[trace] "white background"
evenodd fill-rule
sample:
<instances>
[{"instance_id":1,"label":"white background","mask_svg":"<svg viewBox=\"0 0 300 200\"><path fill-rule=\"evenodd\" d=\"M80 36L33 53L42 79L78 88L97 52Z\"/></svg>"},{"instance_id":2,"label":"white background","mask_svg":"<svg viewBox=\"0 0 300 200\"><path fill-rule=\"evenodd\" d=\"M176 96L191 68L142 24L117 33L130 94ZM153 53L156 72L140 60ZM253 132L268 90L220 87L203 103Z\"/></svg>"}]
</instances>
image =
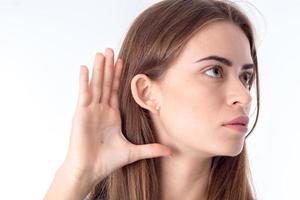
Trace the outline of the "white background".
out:
<instances>
[{"instance_id":1,"label":"white background","mask_svg":"<svg viewBox=\"0 0 300 200\"><path fill-rule=\"evenodd\" d=\"M91 71L94 55L97 51L104 52L105 47L111 47L118 53L123 38L130 24L139 13L157 1L145 0L125 0L103 1L99 0L69 1L49 0L45 1L23 0L0 0L0 157L0 199L42 199L52 181L55 171L63 160L66 152L70 133L71 121L77 98L79 71L79 66L83 64L88 65ZM300 199L299 190L300 170L300 134L298 129L299 121L299 108L300 96L299 92L300 80L299 75L300 71L299 58L300 13L298 12L300 5L296 0L277 1L271 0L252 0L247 3L241 3L257 27L258 39L258 53L261 87L261 113L257 128L247 140L252 173L258 198L264 200L291 200Z\"/></svg>"}]
</instances>

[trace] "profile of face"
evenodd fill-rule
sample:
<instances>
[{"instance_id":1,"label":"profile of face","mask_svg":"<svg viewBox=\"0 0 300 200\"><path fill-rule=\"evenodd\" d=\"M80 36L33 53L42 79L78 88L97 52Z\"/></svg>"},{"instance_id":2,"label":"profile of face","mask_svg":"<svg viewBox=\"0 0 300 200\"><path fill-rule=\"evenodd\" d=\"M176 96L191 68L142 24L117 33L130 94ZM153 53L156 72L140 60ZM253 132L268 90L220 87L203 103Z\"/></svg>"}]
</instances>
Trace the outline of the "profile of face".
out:
<instances>
[{"instance_id":1,"label":"profile of face","mask_svg":"<svg viewBox=\"0 0 300 200\"><path fill-rule=\"evenodd\" d=\"M148 109L154 124L159 141L158 142L172 147L175 152L197 157L210 157L220 155L234 156L239 154L242 150L247 132L242 133L230 128L223 126L224 123L243 115L249 115L252 98L247 83L254 72L249 41L246 36L240 28L232 23L223 21L219 21L208 24L204 27L191 38L186 45L180 55L164 75L162 80L158 81L151 81L151 97L155 103L138 99L136 93L133 93L137 102L143 107ZM155 110L156 105L160 106L160 110Z\"/></svg>"}]
</instances>

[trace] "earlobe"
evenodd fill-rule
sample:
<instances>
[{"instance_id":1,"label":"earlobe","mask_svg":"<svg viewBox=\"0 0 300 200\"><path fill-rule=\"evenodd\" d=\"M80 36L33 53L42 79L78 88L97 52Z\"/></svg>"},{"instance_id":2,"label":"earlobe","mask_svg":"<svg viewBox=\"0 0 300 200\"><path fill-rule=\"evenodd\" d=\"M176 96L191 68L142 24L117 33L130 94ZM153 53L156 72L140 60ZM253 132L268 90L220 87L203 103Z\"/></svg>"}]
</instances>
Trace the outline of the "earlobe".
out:
<instances>
[{"instance_id":1,"label":"earlobe","mask_svg":"<svg viewBox=\"0 0 300 200\"><path fill-rule=\"evenodd\" d=\"M153 89L153 83L146 75L142 74L136 74L131 81L131 92L134 99L137 104L142 107L148 110L153 113L157 113L159 110L160 109L157 103L155 103L155 97L153 96L154 92L152 91Z\"/></svg>"}]
</instances>

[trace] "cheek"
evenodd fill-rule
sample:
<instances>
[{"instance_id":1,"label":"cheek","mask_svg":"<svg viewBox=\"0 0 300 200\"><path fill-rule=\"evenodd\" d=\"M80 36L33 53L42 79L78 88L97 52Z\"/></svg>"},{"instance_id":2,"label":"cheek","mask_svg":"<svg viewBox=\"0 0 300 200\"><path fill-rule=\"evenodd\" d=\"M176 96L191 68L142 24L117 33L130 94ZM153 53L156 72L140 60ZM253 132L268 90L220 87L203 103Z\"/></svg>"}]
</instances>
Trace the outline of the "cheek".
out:
<instances>
[{"instance_id":1,"label":"cheek","mask_svg":"<svg viewBox=\"0 0 300 200\"><path fill-rule=\"evenodd\" d=\"M232 155L237 154L241 150L243 142L242 138L238 136L233 136L222 130L225 130L221 127L224 120L224 113L222 114L225 104L225 97L224 88L220 85L209 82L201 84L196 84L195 82L192 84L178 84L175 86L167 88L164 93L161 112L160 113L162 122L167 135L166 140L178 144L178 148L188 147L190 149L196 150L196 152L202 151L212 155Z\"/></svg>"},{"instance_id":2,"label":"cheek","mask_svg":"<svg viewBox=\"0 0 300 200\"><path fill-rule=\"evenodd\" d=\"M181 84L181 86L177 87L168 88L167 92L164 96L163 107L164 111L162 112L163 118L169 131L177 137L181 138L188 135L191 136L199 136L199 134L209 134L209 132L214 131L214 128L219 125L220 122L216 120L218 117L222 104L222 98L221 93L217 91L211 85L210 87L203 85L195 87L195 84L189 86Z\"/></svg>"}]
</instances>

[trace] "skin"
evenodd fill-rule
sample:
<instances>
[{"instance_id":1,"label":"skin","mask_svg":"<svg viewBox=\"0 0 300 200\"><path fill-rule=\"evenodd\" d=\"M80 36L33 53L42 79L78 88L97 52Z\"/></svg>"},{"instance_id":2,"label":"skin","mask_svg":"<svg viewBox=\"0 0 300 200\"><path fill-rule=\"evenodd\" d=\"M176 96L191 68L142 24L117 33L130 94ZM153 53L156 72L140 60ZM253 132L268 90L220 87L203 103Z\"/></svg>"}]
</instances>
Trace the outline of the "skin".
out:
<instances>
[{"instance_id":1,"label":"skin","mask_svg":"<svg viewBox=\"0 0 300 200\"><path fill-rule=\"evenodd\" d=\"M248 115L252 99L244 78L246 73L240 66L252 63L249 43L246 37L240 29L234 25L227 22L216 22L208 25L197 33L187 44L181 54L164 75L162 81L153 81L143 74L136 75L131 82L131 89L133 97L140 106L149 110L157 135L158 143L138 145L132 143L125 138L122 132L118 98L119 80L123 63L120 59L114 62L114 51L107 47L104 56L101 52L96 54L92 74L89 82L89 69L85 66L81 66L79 81L79 95L73 118L69 145L65 159L56 172L53 180L43 200L82 200L91 190L98 183L115 170L139 160L150 158L160 159L159 166L159 177L161 185L161 200L182 200L205 199L210 165L213 156L220 155L235 156L240 153L244 145L245 133L240 133L221 124L241 115ZM232 61L232 67L227 67L222 63L212 60L207 60L195 63L195 61L211 55L222 56ZM156 106L162 108L157 110Z\"/></svg>"},{"instance_id":2,"label":"skin","mask_svg":"<svg viewBox=\"0 0 300 200\"><path fill-rule=\"evenodd\" d=\"M170 155L171 151L168 147L157 143L140 145L133 144L124 137L121 127L121 118L119 109L118 94L119 82L122 66L122 60L118 59L114 64L114 53L112 49L107 48L104 55L100 53L95 54L95 60L91 78L89 82L89 72L87 66L81 66L80 70L79 87L79 94L77 103L73 118L69 145L66 157L62 164L57 170L54 178L43 200L81 200L102 180L115 170L138 160Z\"/></svg>"},{"instance_id":3,"label":"skin","mask_svg":"<svg viewBox=\"0 0 300 200\"><path fill-rule=\"evenodd\" d=\"M132 79L131 88L134 99L140 106L149 110L153 121L159 143L170 147L173 153L171 157L159 157L160 161L161 199L184 200L205 199L212 157L217 155L236 156L242 151L245 140L246 133L241 133L221 125L241 115L249 115L252 98L246 82L251 77L247 77L246 72L254 73L254 69L242 69L243 64L253 64L249 42L246 36L239 27L229 22L219 21L207 25L190 39L181 54L167 71L162 80L154 81L142 74L138 74ZM232 62L231 68L216 60L207 60L195 63L198 59L213 55L226 58ZM221 69L216 69L215 65L219 65ZM154 108L160 106L159 110Z\"/></svg>"}]
</instances>

